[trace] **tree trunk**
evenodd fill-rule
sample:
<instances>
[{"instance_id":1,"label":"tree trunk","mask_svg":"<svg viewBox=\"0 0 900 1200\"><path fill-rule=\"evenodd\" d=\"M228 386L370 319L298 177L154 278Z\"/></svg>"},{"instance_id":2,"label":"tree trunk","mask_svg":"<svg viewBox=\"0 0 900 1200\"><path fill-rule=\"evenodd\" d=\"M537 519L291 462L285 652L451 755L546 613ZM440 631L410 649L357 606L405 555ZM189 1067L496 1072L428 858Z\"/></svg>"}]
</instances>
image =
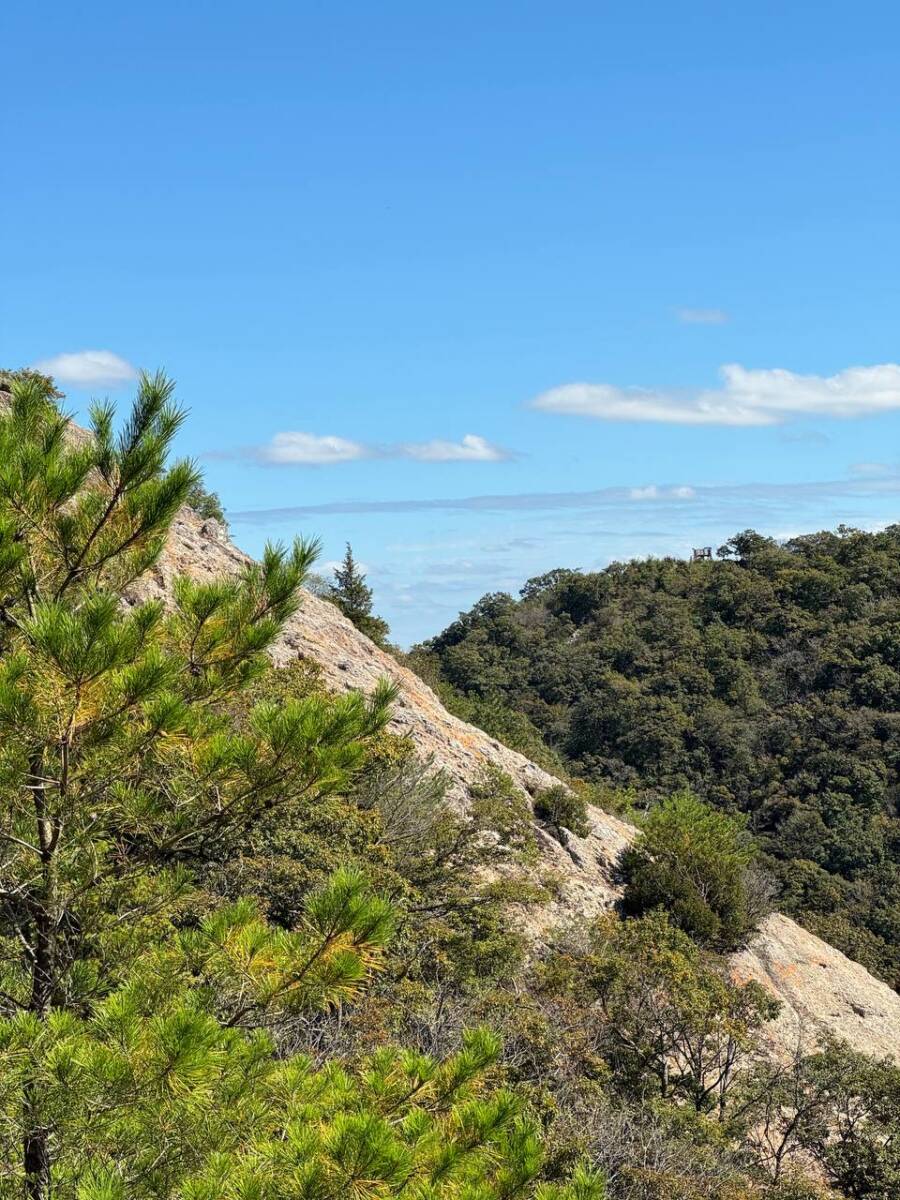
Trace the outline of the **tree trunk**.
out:
<instances>
[{"instance_id":1,"label":"tree trunk","mask_svg":"<svg viewBox=\"0 0 900 1200\"><path fill-rule=\"evenodd\" d=\"M38 1090L33 1080L25 1083L23 1095L23 1114L25 1122L25 1133L23 1139L23 1162L25 1177L25 1194L28 1200L49 1200L51 1183L51 1168L49 1130L41 1122L41 1111Z\"/></svg>"},{"instance_id":2,"label":"tree trunk","mask_svg":"<svg viewBox=\"0 0 900 1200\"><path fill-rule=\"evenodd\" d=\"M47 790L44 781L44 754L34 755L30 764L31 785L41 859L41 882L31 906L31 991L28 1010L40 1019L45 1020L50 1011L55 987L58 891L55 830L47 808ZM23 1084L23 1163L26 1200L49 1200L51 1193L50 1132L43 1117L39 1082L33 1076Z\"/></svg>"}]
</instances>

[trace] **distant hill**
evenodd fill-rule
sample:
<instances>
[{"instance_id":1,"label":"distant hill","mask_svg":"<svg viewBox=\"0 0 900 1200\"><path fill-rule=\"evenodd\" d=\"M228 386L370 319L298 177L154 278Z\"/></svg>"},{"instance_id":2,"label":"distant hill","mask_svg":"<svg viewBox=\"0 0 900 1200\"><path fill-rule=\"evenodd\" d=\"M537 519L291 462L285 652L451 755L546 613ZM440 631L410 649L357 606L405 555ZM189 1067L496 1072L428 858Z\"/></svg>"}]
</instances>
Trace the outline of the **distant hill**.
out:
<instances>
[{"instance_id":1,"label":"distant hill","mask_svg":"<svg viewBox=\"0 0 900 1200\"><path fill-rule=\"evenodd\" d=\"M900 524L875 534L844 527L779 543L750 531L735 535L711 561L687 562L669 558L617 563L596 574L559 570L527 582L518 600L501 593L487 595L438 636L414 651L409 661L440 690L446 702L492 732L512 727L571 773L596 785L601 802L641 807L686 785L718 806L747 813L781 889L780 907L897 987L900 979Z\"/></svg>"}]
</instances>

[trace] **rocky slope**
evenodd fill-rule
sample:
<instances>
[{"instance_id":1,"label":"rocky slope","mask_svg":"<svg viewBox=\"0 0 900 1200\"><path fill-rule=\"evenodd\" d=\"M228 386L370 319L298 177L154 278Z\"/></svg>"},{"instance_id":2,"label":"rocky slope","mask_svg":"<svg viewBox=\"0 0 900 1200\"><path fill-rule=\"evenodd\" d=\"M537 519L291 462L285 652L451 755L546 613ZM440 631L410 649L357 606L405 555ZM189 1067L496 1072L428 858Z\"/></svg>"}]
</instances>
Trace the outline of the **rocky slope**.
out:
<instances>
[{"instance_id":1,"label":"rocky slope","mask_svg":"<svg viewBox=\"0 0 900 1200\"><path fill-rule=\"evenodd\" d=\"M320 664L325 682L334 690L369 689L384 675L396 680L401 692L393 720L394 731L410 736L422 756L429 757L452 778L456 802L466 802L467 790L486 764L496 764L530 794L557 781L534 764L446 711L430 687L363 636L334 606L307 593L299 611L288 625L272 656L280 666L301 655ZM799 1041L812 1045L824 1032L843 1037L855 1048L877 1056L900 1056L900 997L885 984L785 916L776 913L766 921L751 947L733 957L734 972L740 978L758 980L782 1001L782 1012L769 1033L775 1052L791 1052ZM558 899L543 912L535 936L548 923L596 913L616 902L619 894L614 867L622 849L635 834L634 828L599 810L590 809L591 833L585 838L572 837L566 849L538 827L537 834L545 864L557 873L560 883ZM144 593L169 594L172 575L183 572L201 578L236 572L248 561L215 521L204 521L188 510L182 510L174 525L167 549L156 571L141 589Z\"/></svg>"}]
</instances>

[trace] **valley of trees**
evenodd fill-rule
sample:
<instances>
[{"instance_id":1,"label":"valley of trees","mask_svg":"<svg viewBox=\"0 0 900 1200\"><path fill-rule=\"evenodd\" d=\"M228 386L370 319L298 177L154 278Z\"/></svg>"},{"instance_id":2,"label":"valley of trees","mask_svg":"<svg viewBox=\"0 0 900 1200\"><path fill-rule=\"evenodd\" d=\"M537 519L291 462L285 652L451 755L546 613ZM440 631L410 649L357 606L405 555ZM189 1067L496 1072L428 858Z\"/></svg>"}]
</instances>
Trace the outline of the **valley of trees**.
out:
<instances>
[{"instance_id":1,"label":"valley of trees","mask_svg":"<svg viewBox=\"0 0 900 1200\"><path fill-rule=\"evenodd\" d=\"M207 583L178 579L169 606L143 598L138 580L157 558L178 507L202 495L193 465L168 459L182 417L165 376L142 377L133 411L119 423L109 405L95 405L89 439L70 429L50 381L27 371L0 378L0 1198L15 1200L574 1200L890 1200L900 1188L900 1070L835 1044L776 1063L761 1053L761 1038L776 1005L759 986L730 979L719 950L747 935L760 908L754 888L756 813L747 824L687 794L683 764L639 782L626 761L609 770L610 785L660 800L628 865L627 911L528 944L516 917L547 902L556 886L537 855L531 801L497 770L484 773L465 813L447 804L447 781L386 727L394 691L331 696L308 661L275 671L265 653L299 603L316 545L272 546L239 576ZM538 818L561 838L580 821L577 797L553 788L533 801ZM673 845L691 866L692 891L660 850ZM603 778L598 758L581 769Z\"/></svg>"},{"instance_id":2,"label":"valley of trees","mask_svg":"<svg viewBox=\"0 0 900 1200\"><path fill-rule=\"evenodd\" d=\"M726 813L744 814L778 892L778 905L897 988L900 975L900 524L872 534L845 527L779 543L748 530L724 544L713 561L687 562L669 558L617 563L597 573L557 570L527 582L518 600L504 594L488 594L437 637L412 652L408 661L438 689L451 709L551 768L584 782L582 794L635 817L683 788Z\"/></svg>"}]
</instances>

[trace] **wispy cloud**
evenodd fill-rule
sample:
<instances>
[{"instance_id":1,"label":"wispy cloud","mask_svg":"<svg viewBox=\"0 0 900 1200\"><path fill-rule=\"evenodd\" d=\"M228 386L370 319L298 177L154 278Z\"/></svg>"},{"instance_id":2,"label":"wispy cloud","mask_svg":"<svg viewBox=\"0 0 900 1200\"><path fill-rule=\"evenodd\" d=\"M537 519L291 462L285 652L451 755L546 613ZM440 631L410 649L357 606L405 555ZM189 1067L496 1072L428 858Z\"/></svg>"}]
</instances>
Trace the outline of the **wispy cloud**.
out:
<instances>
[{"instance_id":1,"label":"wispy cloud","mask_svg":"<svg viewBox=\"0 0 900 1200\"><path fill-rule=\"evenodd\" d=\"M315 568L317 573L327 578L331 577L334 573L344 565L343 560L337 559L321 562L317 562ZM356 561L356 567L358 571L364 575L369 575L373 569L370 563L364 562Z\"/></svg>"},{"instance_id":2,"label":"wispy cloud","mask_svg":"<svg viewBox=\"0 0 900 1200\"><path fill-rule=\"evenodd\" d=\"M900 365L889 363L868 367L852 367L828 377L798 374L784 369L747 369L734 363L721 368L722 386L716 389L688 391L631 387L623 388L610 384L572 383L545 392L533 400L530 406L543 411L583 416L602 420L752 427L778 425L810 414L845 419L900 409Z\"/></svg>"},{"instance_id":3,"label":"wispy cloud","mask_svg":"<svg viewBox=\"0 0 900 1200\"><path fill-rule=\"evenodd\" d=\"M34 369L44 374L53 376L57 382L80 388L107 386L114 387L126 384L137 378L138 370L129 362L108 350L84 350L72 353L64 353L33 363Z\"/></svg>"},{"instance_id":4,"label":"wispy cloud","mask_svg":"<svg viewBox=\"0 0 900 1200\"><path fill-rule=\"evenodd\" d=\"M802 446L819 447L830 445L831 439L820 430L784 427L777 432L778 440L785 444Z\"/></svg>"},{"instance_id":5,"label":"wispy cloud","mask_svg":"<svg viewBox=\"0 0 900 1200\"><path fill-rule=\"evenodd\" d=\"M719 325L727 323L730 319L729 314L718 308L706 308L680 307L675 310L675 314L678 320L685 324Z\"/></svg>"},{"instance_id":6,"label":"wispy cloud","mask_svg":"<svg viewBox=\"0 0 900 1200\"><path fill-rule=\"evenodd\" d=\"M629 499L638 501L659 500L690 500L696 496L696 491L693 487L686 485L681 485L665 488L661 488L656 485L649 485L629 488Z\"/></svg>"},{"instance_id":7,"label":"wispy cloud","mask_svg":"<svg viewBox=\"0 0 900 1200\"><path fill-rule=\"evenodd\" d=\"M649 485L633 488L617 487L575 492L543 492L377 501L353 500L235 512L229 512L229 521L248 524L267 524L313 516L406 513L435 511L499 513L524 511L599 510L618 512L640 506L641 510L666 511L690 499L699 516L704 506L750 508L755 507L790 512L796 504L838 498L892 497L900 494L900 472L876 477L864 475L846 479L803 482L690 485Z\"/></svg>"},{"instance_id":8,"label":"wispy cloud","mask_svg":"<svg viewBox=\"0 0 900 1200\"><path fill-rule=\"evenodd\" d=\"M885 463L868 461L851 464L850 469L851 474L863 478L882 478L893 475L897 473L897 468Z\"/></svg>"},{"instance_id":9,"label":"wispy cloud","mask_svg":"<svg viewBox=\"0 0 900 1200\"><path fill-rule=\"evenodd\" d=\"M266 445L245 448L236 452L212 452L208 457L221 458L246 457L266 466L322 466L364 459L407 459L424 462L502 462L514 457L511 452L476 434L466 434L459 442L437 439L419 443L413 442L382 446L368 444L333 435L319 435L301 431L278 432Z\"/></svg>"}]
</instances>

